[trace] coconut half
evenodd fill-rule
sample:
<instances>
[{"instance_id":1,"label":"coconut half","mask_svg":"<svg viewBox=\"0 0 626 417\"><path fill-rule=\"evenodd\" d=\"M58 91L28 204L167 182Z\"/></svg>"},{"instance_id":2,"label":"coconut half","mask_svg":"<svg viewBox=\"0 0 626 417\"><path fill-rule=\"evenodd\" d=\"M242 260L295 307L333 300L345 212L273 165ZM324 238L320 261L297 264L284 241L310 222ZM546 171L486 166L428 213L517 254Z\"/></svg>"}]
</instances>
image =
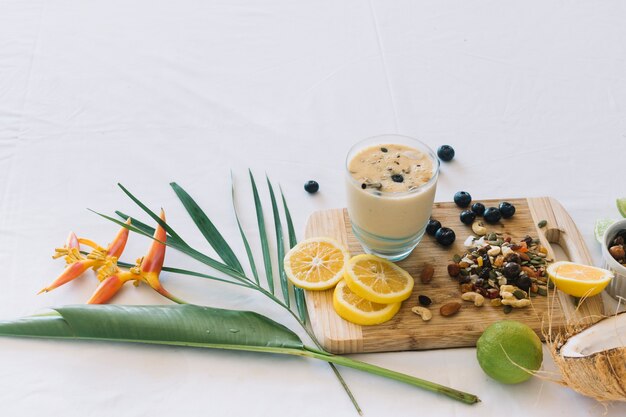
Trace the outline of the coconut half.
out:
<instances>
[{"instance_id":1,"label":"coconut half","mask_svg":"<svg viewBox=\"0 0 626 417\"><path fill-rule=\"evenodd\" d=\"M558 338L551 345L551 350L554 361L560 369L565 384L581 394L592 397L600 401L626 401L626 313L617 315L606 318L568 337Z\"/></svg>"}]
</instances>

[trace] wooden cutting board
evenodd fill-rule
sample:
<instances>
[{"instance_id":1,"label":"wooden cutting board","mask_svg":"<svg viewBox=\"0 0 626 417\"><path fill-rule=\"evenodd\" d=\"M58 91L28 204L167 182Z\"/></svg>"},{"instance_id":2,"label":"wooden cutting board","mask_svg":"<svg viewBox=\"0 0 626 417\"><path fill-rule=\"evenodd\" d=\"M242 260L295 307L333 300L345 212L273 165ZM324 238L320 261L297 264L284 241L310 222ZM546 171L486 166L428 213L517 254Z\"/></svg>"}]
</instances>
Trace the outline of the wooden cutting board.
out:
<instances>
[{"instance_id":1,"label":"wooden cutting board","mask_svg":"<svg viewBox=\"0 0 626 417\"><path fill-rule=\"evenodd\" d=\"M472 234L471 227L460 223L459 215L462 210L453 203L434 203L432 217L456 231L457 239L448 249L438 245L433 237L425 235L422 241L408 258L398 263L414 277L416 282L412 296L404 302L400 311L392 320L376 326L360 326L345 321L335 313L332 303L332 290L318 292L306 291L308 311L313 329L324 348L334 353L348 353L417 350L475 346L477 340L485 329L494 322L505 319L517 320L526 323L541 337L542 319L547 321L549 309L551 309L552 325L560 327L568 322L592 321L589 317L600 317L603 308L600 295L589 299L577 309L572 298L560 292L554 297L537 296L532 298L533 304L531 308L515 309L509 314L504 314L502 307L493 307L486 304L479 308L470 303L461 300L458 282L449 277L446 269L454 254L464 254L464 240ZM521 199L507 199L518 209L512 219L503 219L499 224L487 226L489 232L501 232L518 241L527 235L540 238L542 244L548 248L550 258L555 258L551 243L559 244L571 261L592 265L592 260L576 226L564 208L552 197ZM309 218L305 233L305 238L325 236L334 238L347 245L352 256L364 252L352 232L346 208L314 212ZM418 305L417 298L421 293L433 299L433 303L430 307L434 317L428 322L423 322L418 316L411 312L411 308ZM459 301L463 306L459 313L447 318L439 315L439 306L451 301ZM419 278L424 263L429 263L435 267L435 274L431 284L421 284ZM481 201L488 207L497 205L501 200ZM542 220L547 220L547 226L539 230L537 223Z\"/></svg>"}]
</instances>

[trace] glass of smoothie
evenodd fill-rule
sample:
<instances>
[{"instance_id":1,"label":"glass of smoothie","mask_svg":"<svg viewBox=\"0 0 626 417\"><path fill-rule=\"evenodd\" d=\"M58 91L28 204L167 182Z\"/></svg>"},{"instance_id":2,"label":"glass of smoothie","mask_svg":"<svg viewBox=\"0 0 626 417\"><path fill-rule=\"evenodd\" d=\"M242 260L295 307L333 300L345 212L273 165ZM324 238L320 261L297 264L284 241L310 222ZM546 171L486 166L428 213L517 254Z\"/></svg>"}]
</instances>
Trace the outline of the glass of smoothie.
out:
<instances>
[{"instance_id":1,"label":"glass of smoothie","mask_svg":"<svg viewBox=\"0 0 626 417\"><path fill-rule=\"evenodd\" d=\"M416 139L406 136L391 134L368 138L354 145L350 150L346 159L347 206L354 234L361 243L365 251L393 261L398 261L406 258L421 240L430 217L434 200L439 170L439 161L434 152L425 144Z\"/></svg>"}]
</instances>

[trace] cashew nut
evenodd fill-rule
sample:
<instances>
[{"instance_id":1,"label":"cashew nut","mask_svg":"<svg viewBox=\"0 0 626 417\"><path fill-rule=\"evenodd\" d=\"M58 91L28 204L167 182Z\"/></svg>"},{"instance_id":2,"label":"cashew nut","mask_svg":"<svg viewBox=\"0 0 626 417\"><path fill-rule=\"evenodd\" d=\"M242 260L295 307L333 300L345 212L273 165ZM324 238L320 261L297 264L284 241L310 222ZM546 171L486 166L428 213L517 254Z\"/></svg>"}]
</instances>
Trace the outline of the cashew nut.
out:
<instances>
[{"instance_id":1,"label":"cashew nut","mask_svg":"<svg viewBox=\"0 0 626 417\"><path fill-rule=\"evenodd\" d=\"M515 298L512 292L506 291L500 291L500 297L502 297L504 299L515 299Z\"/></svg>"},{"instance_id":2,"label":"cashew nut","mask_svg":"<svg viewBox=\"0 0 626 417\"><path fill-rule=\"evenodd\" d=\"M487 230L484 226L483 222L481 221L475 221L472 225L472 231L476 234L480 236L484 236L487 232Z\"/></svg>"},{"instance_id":3,"label":"cashew nut","mask_svg":"<svg viewBox=\"0 0 626 417\"><path fill-rule=\"evenodd\" d=\"M480 294L475 292L467 292L463 294L462 293L461 298L466 301L473 301L475 306L479 307L483 305L484 301L484 297Z\"/></svg>"},{"instance_id":4,"label":"cashew nut","mask_svg":"<svg viewBox=\"0 0 626 417\"><path fill-rule=\"evenodd\" d=\"M423 321L428 321L432 318L432 314L427 308L419 306L417 306L412 308L412 312L418 315L422 318Z\"/></svg>"},{"instance_id":5,"label":"cashew nut","mask_svg":"<svg viewBox=\"0 0 626 417\"><path fill-rule=\"evenodd\" d=\"M502 300L502 304L505 305L509 305L515 308L521 308L529 306L531 303L530 299L522 299L508 298Z\"/></svg>"},{"instance_id":6,"label":"cashew nut","mask_svg":"<svg viewBox=\"0 0 626 417\"><path fill-rule=\"evenodd\" d=\"M515 292L516 287L512 285L503 285L499 287L502 294L502 292L507 292L512 293L514 290Z\"/></svg>"}]
</instances>

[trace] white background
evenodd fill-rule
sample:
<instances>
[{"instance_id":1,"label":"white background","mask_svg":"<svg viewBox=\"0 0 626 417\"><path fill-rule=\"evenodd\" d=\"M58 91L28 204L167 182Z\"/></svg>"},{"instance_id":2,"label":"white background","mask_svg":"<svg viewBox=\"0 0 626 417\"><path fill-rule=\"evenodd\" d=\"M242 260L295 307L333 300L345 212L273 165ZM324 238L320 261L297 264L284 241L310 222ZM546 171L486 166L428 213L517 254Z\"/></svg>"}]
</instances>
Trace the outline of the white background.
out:
<instances>
[{"instance_id":1,"label":"white background","mask_svg":"<svg viewBox=\"0 0 626 417\"><path fill-rule=\"evenodd\" d=\"M261 261L246 169L250 166L261 183L265 172L285 190L300 238L308 215L315 210L345 205L341 179L343 159L352 142L375 134L400 133L418 137L434 147L447 142L455 147L458 158L442 167L437 199L448 202L460 188L471 192L475 199L552 195L562 202L579 226L597 264L601 255L592 233L595 218L618 216L613 199L626 195L623 158L626 151L626 6L621 1L320 1L182 0L120 1L0 0L0 317L8 319L30 314L48 306L85 302L97 284L94 276L86 276L49 294L34 296L61 271L64 263L49 258L71 230L106 245L118 228L88 211L87 207L109 213L116 209L141 214L115 185L121 181L153 208L164 207L173 226L194 245L210 251L167 184L175 179L195 197L243 256L229 200L229 170L233 169L244 226ZM252 354L114 344L2 339L0 343L0 401L3 416L63 415L67 416L256 415L357 415L326 364L309 360ZM354 357L478 394L484 402L471 407L402 384L348 370L342 370L367 416L397 415L564 416L604 415L604 407L567 389L536 379L515 387L499 385L481 372L473 348L435 351L358 355ZM174 293L194 303L258 311L299 330L283 313L255 294L216 283L164 274L163 282ZM163 299L145 287L126 287L114 301L131 304L162 303ZM123 258L131 262L144 253L150 241L133 234ZM203 267L170 250L165 264L196 269ZM322 187L316 196L308 196L301 187L307 179L317 179ZM608 416L625 415L625 405L609 406Z\"/></svg>"}]
</instances>

